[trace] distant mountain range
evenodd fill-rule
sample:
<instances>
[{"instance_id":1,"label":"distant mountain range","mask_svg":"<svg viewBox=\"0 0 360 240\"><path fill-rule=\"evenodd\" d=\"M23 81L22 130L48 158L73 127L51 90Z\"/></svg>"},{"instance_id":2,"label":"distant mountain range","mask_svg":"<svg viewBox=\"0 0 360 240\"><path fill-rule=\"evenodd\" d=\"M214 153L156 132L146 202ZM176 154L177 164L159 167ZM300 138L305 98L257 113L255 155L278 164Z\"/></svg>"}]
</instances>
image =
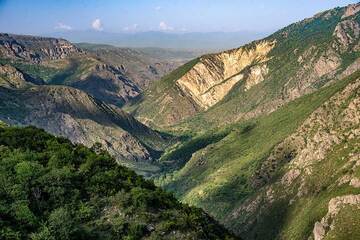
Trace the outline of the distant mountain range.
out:
<instances>
[{"instance_id":1,"label":"distant mountain range","mask_svg":"<svg viewBox=\"0 0 360 240\"><path fill-rule=\"evenodd\" d=\"M106 150L121 164L153 179L156 184L173 193L181 202L201 208L242 239L251 240L274 239L293 240L360 239L360 19L360 3L328 10L279 30L266 37L232 49L197 57L197 51L162 50L154 46L183 48L198 46L205 48L215 39L206 34L188 42L184 36L192 36L157 32L126 34L128 43L136 44L137 49L85 43L75 44L63 39L4 34L0 34L0 120L9 125L32 125L96 150ZM186 236L171 232L171 237L165 235L164 239L227 239L218 235L200 237ZM106 39L119 39L120 35L89 31L103 43L109 43ZM178 225L179 219L168 223L149 228L162 235L162 229ZM0 197L3 186L9 186L11 196L19 196L11 184L0 184ZM18 164L14 172L26 173L28 168ZM190 60L194 55L194 59L170 72L181 61ZM218 34L218 40L229 39L227 34ZM91 40L60 36L79 42ZM8 208L0 206L0 230L3 210ZM199 222L196 216L189 216L190 222ZM133 203L143 200L138 193ZM135 214L125 215L120 209L119 216L139 216ZM222 41L221 48L231 48L226 43ZM148 235L144 239L163 239ZM28 159L17 153L16 159ZM146 219L155 219L155 215L146 215ZM109 179L106 174L95 179ZM146 49L139 42L148 43ZM182 221L181 226L187 226L187 221Z\"/></svg>"},{"instance_id":2,"label":"distant mountain range","mask_svg":"<svg viewBox=\"0 0 360 240\"><path fill-rule=\"evenodd\" d=\"M188 33L174 33L150 31L151 32L123 33L115 33L95 31L88 30L90 31L69 31L52 33L45 35L51 37L64 38L72 42L83 42L96 43L109 44L121 47L131 47L135 48L154 47L180 49L213 49L211 50L227 49L237 47L251 41L265 37L268 33L264 32L253 32L249 31L233 32L216 32L202 33L198 32Z\"/></svg>"}]
</instances>

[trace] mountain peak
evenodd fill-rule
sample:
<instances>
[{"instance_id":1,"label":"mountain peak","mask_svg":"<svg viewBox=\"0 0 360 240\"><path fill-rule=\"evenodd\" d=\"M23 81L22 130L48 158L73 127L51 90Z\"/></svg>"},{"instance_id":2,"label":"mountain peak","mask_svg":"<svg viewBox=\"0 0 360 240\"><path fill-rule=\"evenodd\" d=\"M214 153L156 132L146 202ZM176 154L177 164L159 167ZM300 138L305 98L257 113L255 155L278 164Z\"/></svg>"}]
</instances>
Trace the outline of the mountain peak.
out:
<instances>
[{"instance_id":1,"label":"mountain peak","mask_svg":"<svg viewBox=\"0 0 360 240\"><path fill-rule=\"evenodd\" d=\"M357 4L351 4L347 6L345 12L341 18L343 19L344 18L355 15L356 14L360 11L360 3L355 3Z\"/></svg>"}]
</instances>

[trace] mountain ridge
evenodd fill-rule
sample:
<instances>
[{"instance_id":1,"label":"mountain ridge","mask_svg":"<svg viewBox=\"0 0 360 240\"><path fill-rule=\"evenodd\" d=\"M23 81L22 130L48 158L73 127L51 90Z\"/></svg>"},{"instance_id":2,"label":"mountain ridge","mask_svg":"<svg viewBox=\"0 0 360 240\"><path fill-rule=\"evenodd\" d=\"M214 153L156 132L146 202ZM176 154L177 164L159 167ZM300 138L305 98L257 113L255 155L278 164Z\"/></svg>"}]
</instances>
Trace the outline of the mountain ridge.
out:
<instances>
[{"instance_id":1,"label":"mountain ridge","mask_svg":"<svg viewBox=\"0 0 360 240\"><path fill-rule=\"evenodd\" d=\"M129 107L128 110L134 112L136 117L151 125L155 122L158 127L166 127L183 122L184 128L195 129L195 125L187 126L192 121L202 121L215 126L222 123L223 119L218 119L226 110L226 117L230 119L224 122L229 123L272 111L285 102L290 101L302 95L316 90L332 79L334 74L341 75L341 71L348 74L351 72L347 69L357 69L358 63L359 15L357 11L352 11L352 15L347 16L345 12L349 7L357 9L356 5L350 5L346 7L329 10L284 28L264 39L256 41L239 48L215 54L205 55L199 59L211 59L207 67L200 67L202 63L194 64L191 68L181 67L179 69L186 69L181 76L168 76L171 80L163 80L171 85L164 87L159 83L155 84L143 93L139 101ZM230 75L223 75L226 71L224 61L218 61L223 55L227 56L225 61L234 61L234 66L241 61L235 53L241 51L250 51L264 43L274 43L274 47L266 54L266 62L250 62L237 72ZM184 99L184 106L179 105L178 100L172 100L185 93L189 98L198 99L203 93L205 101L211 102L211 108L206 107L192 106L198 110L188 113L176 113L180 116L170 116L174 111L167 111L166 108L172 109L176 106L181 109L190 104ZM184 87L184 82L193 85L191 92L199 92L196 96L189 96L188 89L184 91L176 88L180 81ZM219 87L217 91L207 91L209 87L200 92L196 89L202 85ZM219 77L214 77L213 69L220 69ZM229 87L225 84L230 76L233 80ZM161 108L165 108L164 112L152 111ZM182 79L186 74L190 75L186 81ZM210 101L208 94L212 94L214 100ZM257 98L257 92L261 91L261 95ZM204 78L199 72L206 73ZM342 34L345 30L347 34Z\"/></svg>"},{"instance_id":2,"label":"mountain ridge","mask_svg":"<svg viewBox=\"0 0 360 240\"><path fill-rule=\"evenodd\" d=\"M32 83L27 82L23 75L14 68L5 64L0 68L11 69L15 73L15 78L2 80L2 76L0 73L0 119L5 122L14 125L34 125L44 129L56 135L69 138L72 142L81 143L89 147L95 146L100 143L100 147L106 150L120 162L126 165L130 165L134 167L144 165L144 169L154 167L151 163L160 153L172 138L170 135L163 134L159 132L151 130L120 109L114 106L110 106L94 98L81 90L66 86L37 85Z\"/></svg>"}]
</instances>

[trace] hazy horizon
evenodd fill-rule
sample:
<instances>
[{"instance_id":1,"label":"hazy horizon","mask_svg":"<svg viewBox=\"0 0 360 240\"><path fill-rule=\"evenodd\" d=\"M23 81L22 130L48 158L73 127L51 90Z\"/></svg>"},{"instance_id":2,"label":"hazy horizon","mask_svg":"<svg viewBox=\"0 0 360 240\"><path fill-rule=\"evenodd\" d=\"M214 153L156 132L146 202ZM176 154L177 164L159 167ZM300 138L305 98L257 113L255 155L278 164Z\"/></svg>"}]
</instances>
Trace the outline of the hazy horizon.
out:
<instances>
[{"instance_id":1,"label":"hazy horizon","mask_svg":"<svg viewBox=\"0 0 360 240\"><path fill-rule=\"evenodd\" d=\"M346 0L313 1L309 0L293 1L278 0L270 2L265 0L253 1L247 0L243 1L237 0L233 1L227 0L221 1L199 0L177 0L171 1L159 0L119 1L111 0L107 1L91 0L64 0L60 1L38 0L31 1L21 0L0 0L0 32L6 32L18 34L45 35L60 32L86 32L90 30L94 32L113 33L162 32L170 33L245 32L261 33L274 31L289 24L311 16L323 10L358 2Z\"/></svg>"}]
</instances>

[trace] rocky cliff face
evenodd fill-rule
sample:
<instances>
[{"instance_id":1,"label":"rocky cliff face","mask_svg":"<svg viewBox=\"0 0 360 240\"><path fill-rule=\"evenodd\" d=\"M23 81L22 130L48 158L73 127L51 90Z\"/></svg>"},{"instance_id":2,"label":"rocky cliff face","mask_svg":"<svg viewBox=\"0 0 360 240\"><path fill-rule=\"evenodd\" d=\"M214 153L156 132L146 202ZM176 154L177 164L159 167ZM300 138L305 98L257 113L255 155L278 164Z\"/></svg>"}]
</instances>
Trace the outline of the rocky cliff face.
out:
<instances>
[{"instance_id":1,"label":"rocky cliff face","mask_svg":"<svg viewBox=\"0 0 360 240\"><path fill-rule=\"evenodd\" d=\"M76 53L82 53L79 49L69 42L63 39L47 38L27 36L16 35L10 34L0 34L0 53L1 57L10 58L18 58L29 61L37 63L47 60L53 60L62 59Z\"/></svg>"},{"instance_id":2,"label":"rocky cliff face","mask_svg":"<svg viewBox=\"0 0 360 240\"><path fill-rule=\"evenodd\" d=\"M139 119L155 119L156 124L164 127L182 122L178 129L192 129L201 122L217 126L251 118L264 114L270 113L286 103L306 94L313 92L357 70L359 66L359 28L360 24L359 11L359 4L354 4L346 7L329 10L284 28L264 39L233 50L202 56L194 66L173 80L174 88L168 88L158 89L158 95L170 95L174 100L176 95L184 95L189 100L175 101L159 106L163 102L158 102L158 109L164 108L169 109L177 107L185 108L191 101L196 107L197 111L180 113L180 116L172 117L173 121L165 121L160 119L168 119L169 111L164 111L160 114L145 110L144 106L156 99L153 91L146 95L137 103L138 107L136 113ZM194 119L190 118L200 112Z\"/></svg>"},{"instance_id":3,"label":"rocky cliff face","mask_svg":"<svg viewBox=\"0 0 360 240\"><path fill-rule=\"evenodd\" d=\"M223 99L236 83L243 80L249 90L252 86L262 81L267 72L267 67L265 62L269 59L267 56L271 49L275 46L275 42L262 41L254 43L254 45L247 46L217 54L206 55L206 56L200 58L199 62L183 76L176 81L176 85L181 89L183 93L187 95L203 109L207 109ZM246 76L242 71L247 68L250 70Z\"/></svg>"},{"instance_id":4,"label":"rocky cliff face","mask_svg":"<svg viewBox=\"0 0 360 240\"><path fill-rule=\"evenodd\" d=\"M12 66L24 74L36 80L38 84L42 83L71 86L80 89L97 98L109 104L121 107L130 100L136 97L148 86L150 82L162 77L166 73L175 67L177 63L165 62L160 62L138 51L130 49L119 49L115 47L105 48L98 48L90 44L89 49L81 49L66 40L60 39L29 36L8 34L0 34L0 63Z\"/></svg>"}]
</instances>

